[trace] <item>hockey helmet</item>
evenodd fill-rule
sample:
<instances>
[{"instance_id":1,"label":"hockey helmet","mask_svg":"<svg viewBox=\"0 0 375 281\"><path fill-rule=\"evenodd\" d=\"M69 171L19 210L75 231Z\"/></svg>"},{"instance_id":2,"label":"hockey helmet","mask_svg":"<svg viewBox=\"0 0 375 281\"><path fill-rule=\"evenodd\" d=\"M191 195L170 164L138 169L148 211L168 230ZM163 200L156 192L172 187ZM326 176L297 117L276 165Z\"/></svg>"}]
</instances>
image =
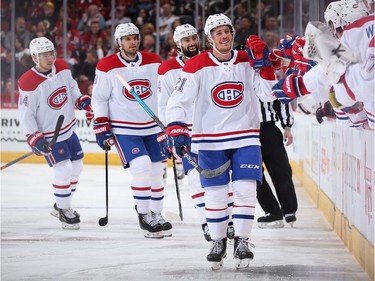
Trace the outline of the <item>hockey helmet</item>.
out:
<instances>
[{"instance_id":1,"label":"hockey helmet","mask_svg":"<svg viewBox=\"0 0 375 281\"><path fill-rule=\"evenodd\" d=\"M176 44L177 47L181 49L181 40L186 37L192 36L197 34L197 30L192 25L188 24L184 24L176 27L174 32L173 39Z\"/></svg>"},{"instance_id":2,"label":"hockey helmet","mask_svg":"<svg viewBox=\"0 0 375 281\"><path fill-rule=\"evenodd\" d=\"M341 15L344 26L350 24L355 21L368 15L367 11L360 5L358 4L354 1L350 1L346 2L342 9Z\"/></svg>"},{"instance_id":3,"label":"hockey helmet","mask_svg":"<svg viewBox=\"0 0 375 281\"><path fill-rule=\"evenodd\" d=\"M343 2L341 1L333 1L335 2L330 2L326 9L324 13L324 18L327 25L330 26L329 22L330 23L331 21L335 30L338 28L343 28L343 24L341 18L341 14L343 6Z\"/></svg>"},{"instance_id":4,"label":"hockey helmet","mask_svg":"<svg viewBox=\"0 0 375 281\"><path fill-rule=\"evenodd\" d=\"M229 17L221 13L222 14L218 14L210 15L207 19L205 23L204 31L207 37L211 37L211 31L215 28L219 26L226 26L226 25L230 27L230 29L234 37L234 33L235 33L233 25Z\"/></svg>"},{"instance_id":5,"label":"hockey helmet","mask_svg":"<svg viewBox=\"0 0 375 281\"><path fill-rule=\"evenodd\" d=\"M124 36L137 35L139 39L139 41L141 40L140 35L140 33L138 27L132 23L123 23L125 24L120 24L116 26L115 32L114 37L115 35L115 39L118 45L121 46L121 38Z\"/></svg>"},{"instance_id":6,"label":"hockey helmet","mask_svg":"<svg viewBox=\"0 0 375 281\"><path fill-rule=\"evenodd\" d=\"M38 65L39 65L39 54L47 52L54 51L55 53L55 49L54 45L48 38L44 37L37 37L39 38L35 38L30 42L29 47L30 53L32 56L33 61ZM35 56L35 57L33 56L34 54Z\"/></svg>"}]
</instances>

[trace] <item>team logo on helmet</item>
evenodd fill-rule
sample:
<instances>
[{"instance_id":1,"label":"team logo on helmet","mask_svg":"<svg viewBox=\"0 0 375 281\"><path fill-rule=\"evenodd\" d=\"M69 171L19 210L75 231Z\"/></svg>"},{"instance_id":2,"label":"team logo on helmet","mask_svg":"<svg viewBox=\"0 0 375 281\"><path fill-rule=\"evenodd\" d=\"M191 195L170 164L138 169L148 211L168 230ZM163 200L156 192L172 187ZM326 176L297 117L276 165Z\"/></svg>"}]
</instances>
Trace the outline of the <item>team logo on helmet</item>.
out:
<instances>
[{"instance_id":1,"label":"team logo on helmet","mask_svg":"<svg viewBox=\"0 0 375 281\"><path fill-rule=\"evenodd\" d=\"M59 88L50 95L47 102L49 106L53 109L57 110L62 108L67 102L68 101L68 97L67 90L65 86Z\"/></svg>"},{"instance_id":2,"label":"team logo on helmet","mask_svg":"<svg viewBox=\"0 0 375 281\"><path fill-rule=\"evenodd\" d=\"M151 87L151 84L149 80L140 79L138 80L133 80L127 83L129 83L129 84L134 90L143 101L152 95ZM124 87L124 95L127 99L132 101L136 101L135 97Z\"/></svg>"},{"instance_id":3,"label":"team logo on helmet","mask_svg":"<svg viewBox=\"0 0 375 281\"><path fill-rule=\"evenodd\" d=\"M244 87L242 82L235 82L231 81L233 82L227 82L221 83L217 85L212 89L211 93L211 97L214 103L218 106L224 108L232 108L238 106L243 100L243 93Z\"/></svg>"}]
</instances>

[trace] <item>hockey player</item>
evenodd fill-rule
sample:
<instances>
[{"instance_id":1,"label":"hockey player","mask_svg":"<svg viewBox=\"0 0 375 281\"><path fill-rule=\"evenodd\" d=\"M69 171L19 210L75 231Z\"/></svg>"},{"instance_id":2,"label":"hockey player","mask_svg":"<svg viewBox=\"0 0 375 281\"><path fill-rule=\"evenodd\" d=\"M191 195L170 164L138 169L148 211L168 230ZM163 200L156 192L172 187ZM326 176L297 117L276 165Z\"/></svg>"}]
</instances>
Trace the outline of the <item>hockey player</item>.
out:
<instances>
[{"instance_id":1,"label":"hockey player","mask_svg":"<svg viewBox=\"0 0 375 281\"><path fill-rule=\"evenodd\" d=\"M276 81L272 67L267 66L268 49L265 43L256 36L251 36L248 42L250 61L246 52L233 50L234 29L231 20L223 14L215 14L208 17L206 21L204 30L213 51L197 55L186 62L174 91L168 102L166 113L166 119L168 123L167 134L173 138L175 152L178 156L182 157L186 149L190 152L190 136L187 123L188 111L194 103L193 127L191 143L191 151L198 154L200 166L210 169L216 168L231 159L231 169L216 177L208 179L201 176L201 184L205 191L205 203L206 217L213 242L207 260L212 263L212 269L220 268L226 255L227 242L226 231L229 217L228 208L228 188L231 181L233 192L233 208L232 215L235 233L233 254L237 261L237 267L248 266L249 262L253 257L250 247L249 240L253 225L256 200L256 181L261 181L262 171L259 132L258 100L256 94L266 97L271 93L271 87ZM256 71L249 63L260 69Z\"/></svg>"},{"instance_id":2,"label":"hockey player","mask_svg":"<svg viewBox=\"0 0 375 281\"><path fill-rule=\"evenodd\" d=\"M169 99L178 81L179 76L186 61L199 53L199 39L197 31L191 24L185 24L176 27L173 38L178 50L178 57L167 60L160 65L158 72L158 94L159 116L163 123L165 123L165 110ZM205 214L204 191L201 186L198 171L184 158L182 158L184 169L188 176L189 186L191 191L191 195L201 223L204 236L207 241L211 241L211 238L207 224ZM172 156L168 146L167 135L163 133L158 136L158 140L162 148L163 153L170 159ZM227 232L228 238L233 239L234 235L234 229L230 220ZM188 112L187 122L190 130L191 130L193 114L193 107ZM231 208L233 204L232 200L229 200L228 207ZM197 159L199 157L194 153L190 154ZM230 191L230 199L232 194Z\"/></svg>"},{"instance_id":3,"label":"hockey player","mask_svg":"<svg viewBox=\"0 0 375 281\"><path fill-rule=\"evenodd\" d=\"M56 59L55 47L51 41L43 36L32 40L29 48L35 66L22 75L18 82L20 95L18 107L21 126L27 137L27 141L36 155L45 156L49 166L53 168L53 191L56 202L51 214L59 218L63 229L80 229L80 216L71 206L72 197L76 190L78 179L83 167L82 159L84 155L78 138L74 131L76 127L76 120L74 110L75 106L80 109L87 111L86 116L89 121L93 118L91 110L91 97L81 95L77 83L73 78L67 64L61 59ZM57 120L61 114L65 117L56 143L50 147L48 142L53 136Z\"/></svg>"},{"instance_id":4,"label":"hockey player","mask_svg":"<svg viewBox=\"0 0 375 281\"><path fill-rule=\"evenodd\" d=\"M336 34L345 50L347 54L360 58L356 63L345 60L334 55L329 55L307 73L303 76L294 74L286 77L274 86L274 94L283 102L288 102L292 99L312 93L315 98L323 102L329 98L335 110L337 116L337 120L341 120L344 116L351 121L350 124L355 127L359 124L363 123L363 115L357 103L364 103L370 127L374 125L373 96L374 83L371 65L371 52L373 53L371 45L373 41L373 23L374 15L366 16L366 12L360 8L357 4L352 1L341 1L341 14L337 15L344 31ZM304 53L313 58L314 50L318 48L321 55L329 49L324 47L323 40L310 40L304 48ZM319 34L319 31L311 33L308 26L306 36L313 38ZM334 88L334 95L329 95L332 85ZM357 52L359 47L364 52ZM353 86L349 86L351 81Z\"/></svg>"},{"instance_id":5,"label":"hockey player","mask_svg":"<svg viewBox=\"0 0 375 281\"><path fill-rule=\"evenodd\" d=\"M160 57L153 53L139 52L140 36L139 30L133 23L120 24L116 27L114 36L120 51L99 61L97 66L92 98L92 105L95 117L94 122L94 129L98 145L103 149L115 144L124 168L129 167L132 177L131 186L141 229L145 230L143 235L148 238L162 238L166 236L171 236L172 225L162 217L164 194L163 167L162 160L166 158L161 152L156 136L161 131L158 126L141 107L136 100L123 86L114 75L119 74L123 76L153 111L157 109L157 70L161 62Z\"/></svg>"}]
</instances>

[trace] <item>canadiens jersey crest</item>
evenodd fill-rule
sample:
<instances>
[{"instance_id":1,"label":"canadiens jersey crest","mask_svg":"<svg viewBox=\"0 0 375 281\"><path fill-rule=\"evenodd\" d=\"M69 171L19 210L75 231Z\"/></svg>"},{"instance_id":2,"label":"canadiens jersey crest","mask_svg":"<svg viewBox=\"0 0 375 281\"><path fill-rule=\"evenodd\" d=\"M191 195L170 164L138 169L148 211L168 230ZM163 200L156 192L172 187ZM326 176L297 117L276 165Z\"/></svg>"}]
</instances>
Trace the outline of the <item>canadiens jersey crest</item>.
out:
<instances>
[{"instance_id":1,"label":"canadiens jersey crest","mask_svg":"<svg viewBox=\"0 0 375 281\"><path fill-rule=\"evenodd\" d=\"M132 80L128 82L129 84L134 90L143 101L152 95L151 87L151 84L149 80L147 79L135 79L137 80ZM129 100L133 101L137 101L136 100L132 94L124 87L123 89L123 93L125 97Z\"/></svg>"},{"instance_id":2,"label":"canadiens jersey crest","mask_svg":"<svg viewBox=\"0 0 375 281\"><path fill-rule=\"evenodd\" d=\"M58 110L60 109L67 103L68 99L67 89L66 86L63 86L54 91L48 98L47 102L50 108L51 107L53 109Z\"/></svg>"},{"instance_id":3,"label":"canadiens jersey crest","mask_svg":"<svg viewBox=\"0 0 375 281\"><path fill-rule=\"evenodd\" d=\"M213 102L218 106L222 108L232 108L237 106L242 103L242 102L244 98L243 90L244 92L244 87L242 82L227 81L219 84L213 87L211 91L211 97Z\"/></svg>"}]
</instances>

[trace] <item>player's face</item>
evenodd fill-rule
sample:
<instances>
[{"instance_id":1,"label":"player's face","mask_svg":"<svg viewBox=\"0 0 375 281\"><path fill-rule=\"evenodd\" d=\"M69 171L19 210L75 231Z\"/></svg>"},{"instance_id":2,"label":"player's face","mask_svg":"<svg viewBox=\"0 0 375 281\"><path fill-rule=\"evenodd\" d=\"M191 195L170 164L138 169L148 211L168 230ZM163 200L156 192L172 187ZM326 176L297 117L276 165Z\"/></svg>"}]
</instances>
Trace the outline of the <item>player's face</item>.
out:
<instances>
[{"instance_id":1,"label":"player's face","mask_svg":"<svg viewBox=\"0 0 375 281\"><path fill-rule=\"evenodd\" d=\"M39 56L39 61L38 70L42 72L45 72L51 70L53 66L56 59L56 54L54 51L50 51L48 52L40 53Z\"/></svg>"},{"instance_id":2,"label":"player's face","mask_svg":"<svg viewBox=\"0 0 375 281\"><path fill-rule=\"evenodd\" d=\"M212 31L211 36L213 43L218 51L223 54L225 54L230 52L232 48L233 39L233 35L229 27L227 26L219 26Z\"/></svg>"},{"instance_id":3,"label":"player's face","mask_svg":"<svg viewBox=\"0 0 375 281\"><path fill-rule=\"evenodd\" d=\"M123 36L121 40L121 43L122 49L126 56L130 58L134 58L136 56L139 46L139 39L138 35L131 35L127 36Z\"/></svg>"},{"instance_id":4,"label":"player's face","mask_svg":"<svg viewBox=\"0 0 375 281\"><path fill-rule=\"evenodd\" d=\"M190 57L192 57L198 54L199 52L199 39L198 35L193 35L181 39L181 47L183 52L185 56Z\"/></svg>"}]
</instances>

